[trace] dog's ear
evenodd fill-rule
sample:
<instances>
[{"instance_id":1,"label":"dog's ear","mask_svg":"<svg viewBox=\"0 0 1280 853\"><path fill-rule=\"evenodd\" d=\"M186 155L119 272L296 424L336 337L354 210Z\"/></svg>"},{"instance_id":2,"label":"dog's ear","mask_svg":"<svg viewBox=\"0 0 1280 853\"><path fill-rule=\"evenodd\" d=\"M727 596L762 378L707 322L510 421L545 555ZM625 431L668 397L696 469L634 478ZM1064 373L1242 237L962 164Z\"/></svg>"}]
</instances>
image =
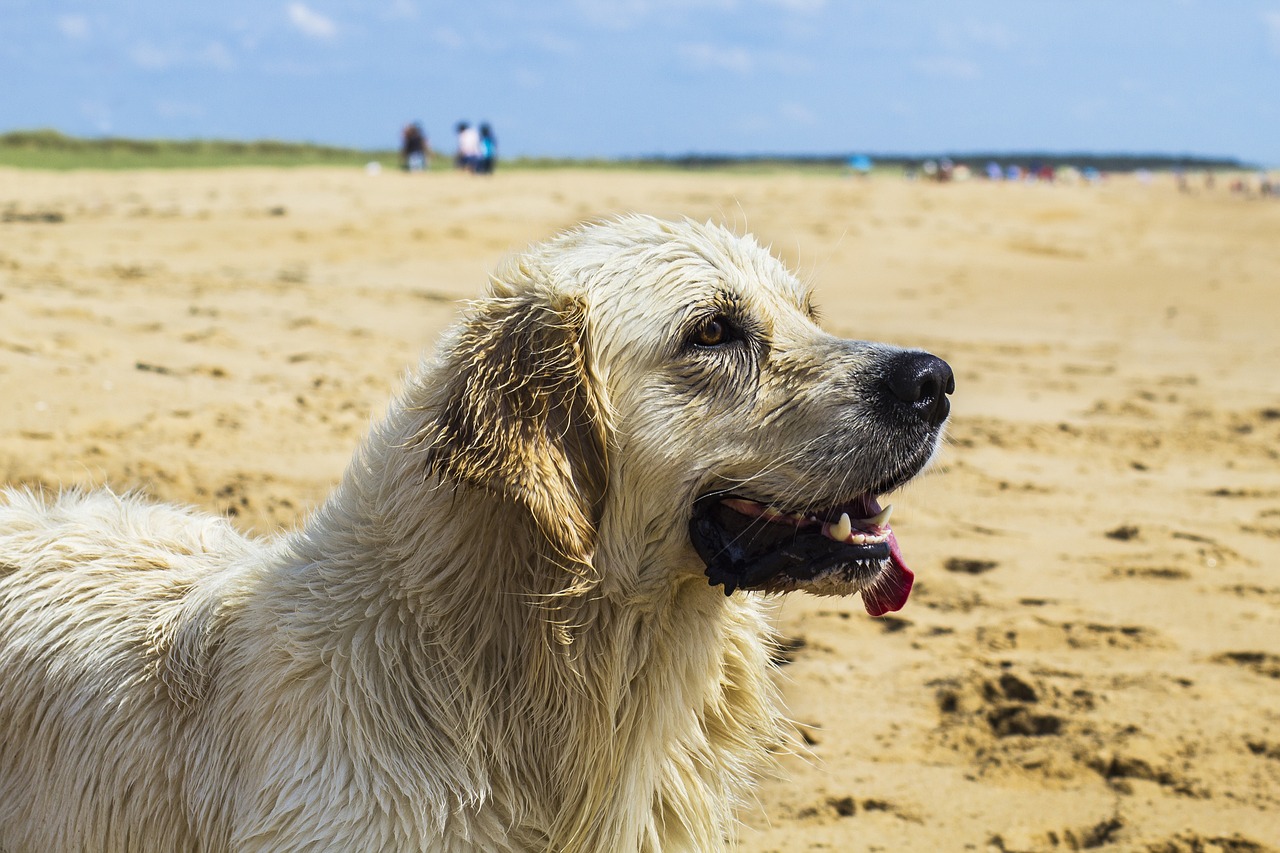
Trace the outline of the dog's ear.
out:
<instances>
[{"instance_id":1,"label":"dog's ear","mask_svg":"<svg viewBox=\"0 0 1280 853\"><path fill-rule=\"evenodd\" d=\"M607 480L607 439L601 390L589 367L585 345L585 313L582 301L569 297L554 299L535 294L488 298L475 305L444 364L445 389L425 434L430 469L436 474L483 488L524 504L549 542L565 557L578 562L588 562L594 546Z\"/></svg>"}]
</instances>

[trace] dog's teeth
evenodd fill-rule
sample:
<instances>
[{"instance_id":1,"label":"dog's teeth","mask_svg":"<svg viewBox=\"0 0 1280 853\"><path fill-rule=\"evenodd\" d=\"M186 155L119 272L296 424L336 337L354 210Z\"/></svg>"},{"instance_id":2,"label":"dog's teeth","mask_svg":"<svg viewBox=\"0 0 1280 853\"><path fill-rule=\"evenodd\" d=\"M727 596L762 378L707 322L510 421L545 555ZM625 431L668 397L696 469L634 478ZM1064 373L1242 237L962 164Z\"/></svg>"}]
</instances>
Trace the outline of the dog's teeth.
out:
<instances>
[{"instance_id":1,"label":"dog's teeth","mask_svg":"<svg viewBox=\"0 0 1280 853\"><path fill-rule=\"evenodd\" d=\"M878 527L883 527L888 521L892 513L893 507L891 504L882 509L882 511L875 516L866 521Z\"/></svg>"},{"instance_id":2,"label":"dog's teeth","mask_svg":"<svg viewBox=\"0 0 1280 853\"><path fill-rule=\"evenodd\" d=\"M849 538L852 531L852 527L850 519L847 513L843 513L837 523L830 526L829 533L832 538L838 541L843 541Z\"/></svg>"}]
</instances>

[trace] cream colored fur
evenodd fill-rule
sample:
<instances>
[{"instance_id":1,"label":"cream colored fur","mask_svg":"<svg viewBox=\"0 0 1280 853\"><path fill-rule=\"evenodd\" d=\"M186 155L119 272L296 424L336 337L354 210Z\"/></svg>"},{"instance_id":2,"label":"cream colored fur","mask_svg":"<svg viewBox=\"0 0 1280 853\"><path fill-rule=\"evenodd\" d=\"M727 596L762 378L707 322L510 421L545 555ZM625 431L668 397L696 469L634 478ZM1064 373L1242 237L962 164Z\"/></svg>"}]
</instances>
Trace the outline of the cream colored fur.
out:
<instances>
[{"instance_id":1,"label":"cream colored fur","mask_svg":"<svg viewBox=\"0 0 1280 853\"><path fill-rule=\"evenodd\" d=\"M272 541L249 540L218 517L105 492L71 493L52 501L14 490L0 499L0 849L7 851L713 851L732 842L735 813L785 734L768 660L771 635L763 597L709 586L688 539L689 505L712 476L770 479L773 492L801 495L808 479L835 484L845 473L803 454L815 439L783 416L783 394L821 423L824 403L793 388L799 363L816 372L812 350L832 340L811 322L806 290L757 244L717 227L633 217L572 231L511 261L419 370L361 446L335 492L300 531ZM755 384L680 360L682 324L728 291L767 326L773 354ZM769 370L803 349L781 383L771 384Z\"/></svg>"}]
</instances>

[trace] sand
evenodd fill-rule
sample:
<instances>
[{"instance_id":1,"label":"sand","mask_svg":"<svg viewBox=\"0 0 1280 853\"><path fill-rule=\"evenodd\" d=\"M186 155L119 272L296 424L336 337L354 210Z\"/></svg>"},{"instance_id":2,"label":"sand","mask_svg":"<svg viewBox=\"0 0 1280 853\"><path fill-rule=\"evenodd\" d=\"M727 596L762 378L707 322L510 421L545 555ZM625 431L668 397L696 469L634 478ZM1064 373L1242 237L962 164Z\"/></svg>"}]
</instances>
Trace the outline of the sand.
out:
<instances>
[{"instance_id":1,"label":"sand","mask_svg":"<svg viewBox=\"0 0 1280 853\"><path fill-rule=\"evenodd\" d=\"M874 621L855 600L790 597L779 624L790 645L778 673L811 753L784 759L781 778L763 785L740 842L742 851L1078 850L1247 851L1280 849L1280 202L1203 188L1117 178L1099 186L916 184L899 179L572 171L370 177L356 170L230 170L86 173L0 172L0 480L56 488L104 483L229 514L242 528L264 534L296 524L333 486L356 443L403 375L503 256L580 220L625 211L717 219L759 236L815 286L828 328L844 335L925 347L949 360L958 376L949 444L933 472L895 498L895 527L919 587L900 614Z\"/></svg>"}]
</instances>

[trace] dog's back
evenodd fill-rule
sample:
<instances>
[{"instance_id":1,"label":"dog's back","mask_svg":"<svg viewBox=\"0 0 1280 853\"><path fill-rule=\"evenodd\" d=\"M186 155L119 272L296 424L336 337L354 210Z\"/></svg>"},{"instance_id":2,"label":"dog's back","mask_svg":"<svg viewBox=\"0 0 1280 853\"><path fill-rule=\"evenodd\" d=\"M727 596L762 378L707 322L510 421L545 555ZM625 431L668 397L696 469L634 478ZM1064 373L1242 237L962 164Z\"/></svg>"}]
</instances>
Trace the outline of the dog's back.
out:
<instances>
[{"instance_id":1,"label":"dog's back","mask_svg":"<svg viewBox=\"0 0 1280 853\"><path fill-rule=\"evenodd\" d=\"M131 849L130 838L166 839L165 849L200 849L187 822L172 806L187 774L180 762L183 710L207 688L208 658L219 640L218 618L234 576L234 565L260 549L223 520L104 492L68 494L52 504L26 492L0 492L0 696L0 850L76 850L88 843L110 849ZM164 803L147 793L166 789Z\"/></svg>"}]
</instances>

